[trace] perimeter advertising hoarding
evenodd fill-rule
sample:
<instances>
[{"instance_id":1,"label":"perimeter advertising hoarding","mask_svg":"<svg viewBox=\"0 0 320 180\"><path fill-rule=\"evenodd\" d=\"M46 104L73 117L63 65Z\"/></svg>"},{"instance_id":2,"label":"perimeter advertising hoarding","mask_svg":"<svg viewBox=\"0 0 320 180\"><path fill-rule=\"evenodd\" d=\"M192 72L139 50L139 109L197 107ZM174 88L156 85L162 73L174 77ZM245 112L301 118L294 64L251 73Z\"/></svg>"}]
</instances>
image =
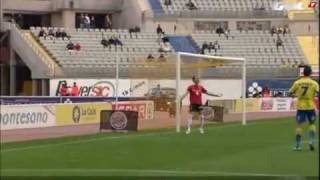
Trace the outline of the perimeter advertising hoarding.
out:
<instances>
[{"instance_id":1,"label":"perimeter advertising hoarding","mask_svg":"<svg viewBox=\"0 0 320 180\"><path fill-rule=\"evenodd\" d=\"M117 131L137 131L138 129L138 112L134 111L127 111L109 110L103 110L105 111L101 111L100 130Z\"/></svg>"},{"instance_id":2,"label":"perimeter advertising hoarding","mask_svg":"<svg viewBox=\"0 0 320 180\"><path fill-rule=\"evenodd\" d=\"M109 103L90 103L86 104L66 104L56 105L56 122L57 126L71 125L88 124L92 124L99 123L100 121L100 112L103 110L111 110L112 108L111 104Z\"/></svg>"},{"instance_id":3,"label":"perimeter advertising hoarding","mask_svg":"<svg viewBox=\"0 0 320 180\"><path fill-rule=\"evenodd\" d=\"M141 120L150 120L154 119L154 112L155 110L153 101L121 101L123 102L118 102L117 105L114 101L112 104L112 108L113 110L130 111L134 111L138 112L138 119Z\"/></svg>"},{"instance_id":4,"label":"perimeter advertising hoarding","mask_svg":"<svg viewBox=\"0 0 320 180\"><path fill-rule=\"evenodd\" d=\"M17 129L34 128L39 128L55 126L56 125L55 118L55 109L54 105L1 105L0 118L0 129L3 130Z\"/></svg>"}]
</instances>

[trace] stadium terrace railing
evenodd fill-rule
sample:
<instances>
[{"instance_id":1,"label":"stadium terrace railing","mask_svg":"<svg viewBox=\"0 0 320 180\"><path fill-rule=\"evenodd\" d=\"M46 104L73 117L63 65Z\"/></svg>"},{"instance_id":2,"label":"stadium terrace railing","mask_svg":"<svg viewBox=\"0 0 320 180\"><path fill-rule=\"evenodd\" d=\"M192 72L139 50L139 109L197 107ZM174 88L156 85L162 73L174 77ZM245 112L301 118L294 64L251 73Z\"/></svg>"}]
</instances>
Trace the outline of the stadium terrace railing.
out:
<instances>
[{"instance_id":1,"label":"stadium terrace railing","mask_svg":"<svg viewBox=\"0 0 320 180\"><path fill-rule=\"evenodd\" d=\"M153 10L153 17L161 19L162 18L169 18L167 19L174 18L286 18L287 16L287 12L285 11L265 11L261 10L247 11L215 11L195 10L183 10L179 11L165 12ZM149 14L149 11L145 13Z\"/></svg>"}]
</instances>

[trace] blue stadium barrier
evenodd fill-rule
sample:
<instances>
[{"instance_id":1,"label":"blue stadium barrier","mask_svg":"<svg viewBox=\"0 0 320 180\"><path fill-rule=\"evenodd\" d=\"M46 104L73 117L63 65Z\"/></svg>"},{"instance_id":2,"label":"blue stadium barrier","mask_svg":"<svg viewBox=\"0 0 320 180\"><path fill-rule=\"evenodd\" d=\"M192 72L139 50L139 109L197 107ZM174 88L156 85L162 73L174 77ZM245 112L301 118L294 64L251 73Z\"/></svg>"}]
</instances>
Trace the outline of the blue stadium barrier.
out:
<instances>
[{"instance_id":1,"label":"blue stadium barrier","mask_svg":"<svg viewBox=\"0 0 320 180\"><path fill-rule=\"evenodd\" d=\"M184 52L193 53L197 53L199 52L198 48L195 43L190 36L169 36L169 40L171 45L172 45L176 52Z\"/></svg>"}]
</instances>

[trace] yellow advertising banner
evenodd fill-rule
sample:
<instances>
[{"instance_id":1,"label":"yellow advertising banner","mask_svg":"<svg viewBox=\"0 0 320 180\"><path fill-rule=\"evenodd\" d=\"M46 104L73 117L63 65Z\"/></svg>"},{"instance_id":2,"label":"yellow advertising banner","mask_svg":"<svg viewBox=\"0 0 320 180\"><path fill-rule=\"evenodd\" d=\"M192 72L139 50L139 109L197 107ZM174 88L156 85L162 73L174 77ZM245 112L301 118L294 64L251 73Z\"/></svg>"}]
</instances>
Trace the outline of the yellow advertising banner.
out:
<instances>
[{"instance_id":1,"label":"yellow advertising banner","mask_svg":"<svg viewBox=\"0 0 320 180\"><path fill-rule=\"evenodd\" d=\"M256 112L260 111L259 103L259 99L255 98L249 98L247 99L246 100L246 111L249 112ZM242 100L236 100L235 107L235 112L242 112Z\"/></svg>"},{"instance_id":2,"label":"yellow advertising banner","mask_svg":"<svg viewBox=\"0 0 320 180\"><path fill-rule=\"evenodd\" d=\"M56 105L56 125L58 126L69 125L86 124L90 124L99 123L100 121L100 112L103 110L112 110L112 105L109 103L89 103L87 104L68 104Z\"/></svg>"}]
</instances>

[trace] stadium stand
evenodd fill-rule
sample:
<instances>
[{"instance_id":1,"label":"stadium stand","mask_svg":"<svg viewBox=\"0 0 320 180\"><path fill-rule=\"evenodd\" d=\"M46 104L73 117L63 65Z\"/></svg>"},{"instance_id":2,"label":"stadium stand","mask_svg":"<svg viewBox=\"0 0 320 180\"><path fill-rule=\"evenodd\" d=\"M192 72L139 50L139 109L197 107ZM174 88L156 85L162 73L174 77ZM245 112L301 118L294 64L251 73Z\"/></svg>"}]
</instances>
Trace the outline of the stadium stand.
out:
<instances>
[{"instance_id":1,"label":"stadium stand","mask_svg":"<svg viewBox=\"0 0 320 180\"><path fill-rule=\"evenodd\" d=\"M277 36L272 37L269 32L265 31L253 31L245 32L235 31L231 32L232 38L227 39L224 35L213 34L209 32L204 31L200 31L193 34L192 35L196 42L199 48L205 42L213 42L217 40L221 47L216 53L212 51L205 50L205 54L212 54L222 56L236 56L245 57L247 61L248 66L259 67L271 67L276 68L281 67L296 66L300 64L305 64L305 58L296 38L292 34L288 34L284 36L280 35L280 37L284 42L284 48L279 48L279 52L276 47L276 42Z\"/></svg>"},{"instance_id":2,"label":"stadium stand","mask_svg":"<svg viewBox=\"0 0 320 180\"><path fill-rule=\"evenodd\" d=\"M282 3L282 0L260 0L256 1L248 0L235 1L231 0L219 0L215 1L207 0L199 0L195 1L183 0L178 0L170 1L170 4L167 4L167 0L149 0L152 8L156 15L163 14L186 16L186 14L190 14L203 17L210 16L215 15L213 16L230 17L245 16L260 17L258 16L265 17L263 16L272 17L280 17L285 15L284 11L280 11L275 8ZM193 7L187 6L190 1Z\"/></svg>"},{"instance_id":3,"label":"stadium stand","mask_svg":"<svg viewBox=\"0 0 320 180\"><path fill-rule=\"evenodd\" d=\"M80 51L71 52L71 53L66 50L66 46L69 42L68 40L44 38L42 37L38 38L38 34L40 30L40 27L31 27L31 31L33 35L47 50L54 58L59 65L63 68L99 67L99 68L103 67L107 68L112 66L116 61L117 53L121 63L134 63L137 59L146 58L150 53L157 57L160 56L159 48L160 48L158 37L155 32L143 32L130 36L128 29L106 29L108 30L100 29L90 29L89 31L86 29L65 29L66 31L71 37L72 42L81 44L82 47ZM104 36L107 39L113 37L117 37L123 44L123 46L116 46L112 45L108 47L103 47L100 42ZM44 28L45 30L50 28ZM58 28L52 28L56 30Z\"/></svg>"}]
</instances>

